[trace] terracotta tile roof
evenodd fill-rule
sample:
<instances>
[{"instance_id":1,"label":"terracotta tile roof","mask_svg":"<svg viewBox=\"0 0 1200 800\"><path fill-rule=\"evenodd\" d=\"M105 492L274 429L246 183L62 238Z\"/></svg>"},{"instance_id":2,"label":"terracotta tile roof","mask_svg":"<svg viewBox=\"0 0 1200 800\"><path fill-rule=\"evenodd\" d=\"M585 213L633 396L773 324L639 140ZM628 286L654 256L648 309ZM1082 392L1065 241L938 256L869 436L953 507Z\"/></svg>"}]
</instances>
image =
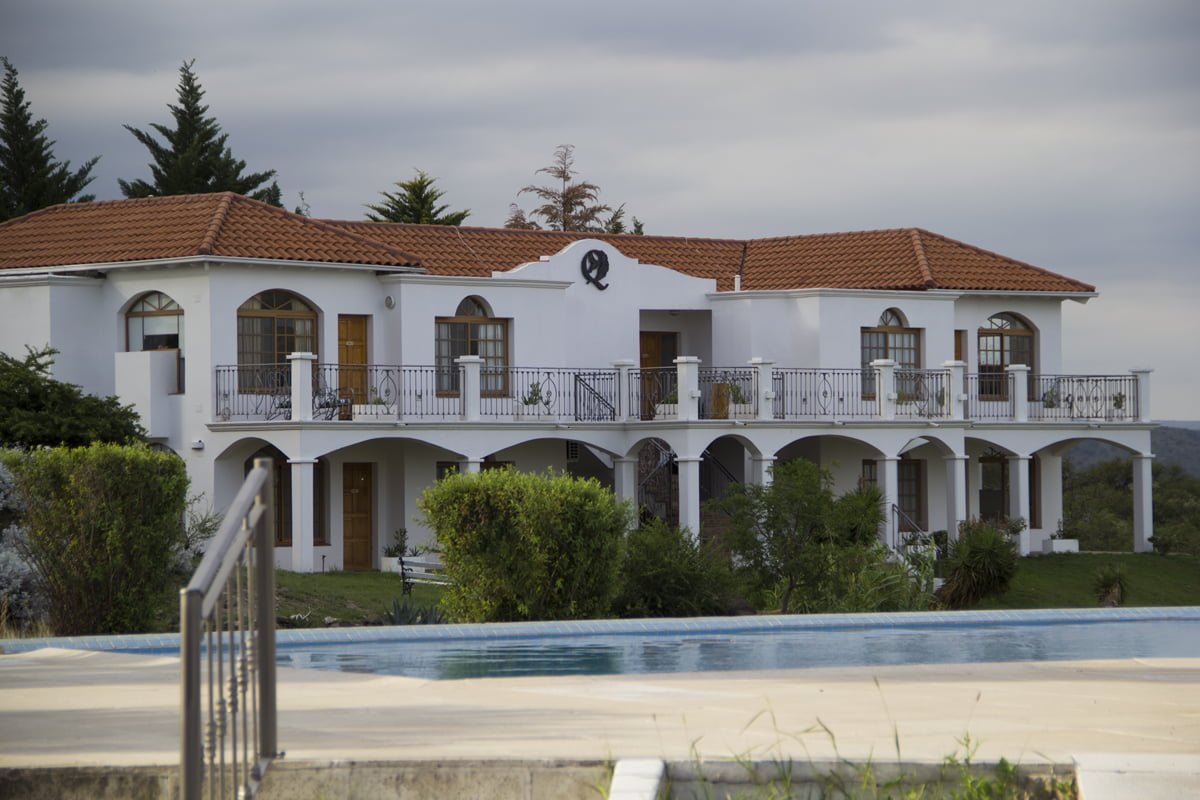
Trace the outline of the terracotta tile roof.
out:
<instances>
[{"instance_id":1,"label":"terracotta tile roof","mask_svg":"<svg viewBox=\"0 0 1200 800\"><path fill-rule=\"evenodd\" d=\"M399 224L330 220L331 224L418 255L429 274L448 275L489 276L494 271L506 271L522 264L556 253L574 241L587 238L608 242L626 255L643 263L661 265L698 277L717 279L719 290L730 290L745 246L744 241L682 237L619 235L592 233Z\"/></svg>"},{"instance_id":2,"label":"terracotta tile roof","mask_svg":"<svg viewBox=\"0 0 1200 800\"><path fill-rule=\"evenodd\" d=\"M312 220L236 194L220 193L57 205L0 224L0 269L93 264L213 255L218 256L364 264L391 267L420 264L416 257L319 220Z\"/></svg>"},{"instance_id":3,"label":"terracotta tile roof","mask_svg":"<svg viewBox=\"0 0 1200 800\"><path fill-rule=\"evenodd\" d=\"M661 265L693 276L715 279L721 292L733 289L734 276L741 273L744 290L775 290L815 288L1093 292L1093 286L927 231L913 228L740 240L537 231L309 219L229 192L53 206L0 225L0 269L45 267L175 258L200 255L360 264L389 268L414 265L433 275L488 276L555 253L582 237L603 240L642 263Z\"/></svg>"}]
</instances>

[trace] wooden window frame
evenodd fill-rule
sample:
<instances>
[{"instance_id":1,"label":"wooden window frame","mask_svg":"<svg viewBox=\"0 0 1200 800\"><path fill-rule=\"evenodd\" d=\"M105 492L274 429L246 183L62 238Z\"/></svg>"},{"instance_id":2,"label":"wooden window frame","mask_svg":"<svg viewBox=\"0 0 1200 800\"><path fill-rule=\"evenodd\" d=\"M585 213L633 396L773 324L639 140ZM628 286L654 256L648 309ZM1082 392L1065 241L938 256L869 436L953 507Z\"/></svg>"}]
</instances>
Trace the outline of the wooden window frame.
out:
<instances>
[{"instance_id":1,"label":"wooden window frame","mask_svg":"<svg viewBox=\"0 0 1200 800\"><path fill-rule=\"evenodd\" d=\"M882 313L877 326L860 328L860 361L863 372L863 400L872 400L876 397L874 376L870 366L871 362L878 359L895 359L897 369L918 370L922 369L923 329L910 327L901 312L895 308L889 308ZM906 352L911 349L913 356L912 363L901 363L895 357L897 349L893 336L913 336L912 348L901 348ZM882 336L882 349L875 345L871 345L872 356L868 357L867 338L870 334Z\"/></svg>"},{"instance_id":2,"label":"wooden window frame","mask_svg":"<svg viewBox=\"0 0 1200 800\"><path fill-rule=\"evenodd\" d=\"M979 400L984 401L1005 401L1009 399L1007 368L1013 365L1012 354L1012 339L1026 340L1029 355L1028 364L1031 374L1036 374L1036 332L1026 320L1011 312L999 312L989 317L986 324L977 330L977 362L979 378ZM996 353L999 364L984 364L984 352ZM984 348L985 339L996 339L997 348ZM1030 400L1035 399L1035 388L1032 381L1029 388ZM994 387L999 387L1001 391L993 391ZM996 324L1002 321L1008 326Z\"/></svg>"},{"instance_id":3,"label":"wooden window frame","mask_svg":"<svg viewBox=\"0 0 1200 800\"><path fill-rule=\"evenodd\" d=\"M435 379L438 383L436 397L459 397L462 388L442 388L440 381L443 374L449 376L448 383L452 386L457 383L455 355L441 356L443 342L452 343L459 340L451 336L443 336L443 326L462 325L465 329L464 343L466 352L458 355L479 355L481 343L499 343L500 363L489 364L485 355L481 373L499 372L499 385L493 388L485 388L481 384L481 397L505 397L509 395L509 359L511 319L491 316L486 303L480 298L470 296L460 301L454 316L435 317L434 355ZM499 338L486 338L478 336L476 326L497 326L499 333ZM464 315L462 311L469 310L471 305L484 315ZM486 385L487 381L481 376L481 383ZM450 359L447 364L442 359Z\"/></svg>"}]
</instances>

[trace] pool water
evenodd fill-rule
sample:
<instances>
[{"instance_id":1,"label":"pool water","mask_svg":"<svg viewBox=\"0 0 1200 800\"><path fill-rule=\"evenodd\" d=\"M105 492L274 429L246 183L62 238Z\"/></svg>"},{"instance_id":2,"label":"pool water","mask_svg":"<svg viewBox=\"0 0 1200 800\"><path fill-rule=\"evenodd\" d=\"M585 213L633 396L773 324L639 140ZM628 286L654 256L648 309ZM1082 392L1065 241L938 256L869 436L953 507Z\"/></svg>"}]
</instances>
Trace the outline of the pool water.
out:
<instances>
[{"instance_id":1,"label":"pool water","mask_svg":"<svg viewBox=\"0 0 1200 800\"><path fill-rule=\"evenodd\" d=\"M703 626L677 631L537 635L467 639L382 638L350 642L290 642L279 645L278 663L283 666L362 673L446 679L547 675L590 675L756 670L875 665L1177 657L1200 657L1200 617L1193 619L1165 619L990 622L974 625L941 622L817 627L778 630L706 631Z\"/></svg>"}]
</instances>

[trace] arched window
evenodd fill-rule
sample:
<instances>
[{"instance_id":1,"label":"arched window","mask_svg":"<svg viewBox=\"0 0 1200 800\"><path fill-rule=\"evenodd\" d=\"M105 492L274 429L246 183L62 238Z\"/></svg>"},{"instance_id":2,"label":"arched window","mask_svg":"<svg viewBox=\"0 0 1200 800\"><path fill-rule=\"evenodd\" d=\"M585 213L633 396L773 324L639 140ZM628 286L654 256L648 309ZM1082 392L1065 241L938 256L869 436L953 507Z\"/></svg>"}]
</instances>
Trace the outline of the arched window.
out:
<instances>
[{"instance_id":1,"label":"arched window","mask_svg":"<svg viewBox=\"0 0 1200 800\"><path fill-rule=\"evenodd\" d=\"M875 392L874 381L874 374L870 369L871 361L883 359L895 360L898 369L920 369L920 330L909 327L907 321L898 309L890 308L882 313L875 327L865 327L861 329L861 366L863 370L863 395L873 396Z\"/></svg>"},{"instance_id":2,"label":"arched window","mask_svg":"<svg viewBox=\"0 0 1200 800\"><path fill-rule=\"evenodd\" d=\"M184 331L183 309L165 293L155 291L144 294L126 311L127 352L136 352L154 350L174 350L178 351L177 372L177 391L183 392L184 371L183 367Z\"/></svg>"},{"instance_id":3,"label":"arched window","mask_svg":"<svg viewBox=\"0 0 1200 800\"><path fill-rule=\"evenodd\" d=\"M1024 364L1034 371L1034 332L1026 322L1013 314L1005 312L994 315L978 331L979 388L981 399L1008 399L1007 367Z\"/></svg>"},{"instance_id":4,"label":"arched window","mask_svg":"<svg viewBox=\"0 0 1200 800\"><path fill-rule=\"evenodd\" d=\"M465 355L481 356L481 393L497 397L507 392L508 345L509 320L494 318L485 301L478 297L468 296L459 303L453 316L435 318L435 361L437 368L437 388L440 393L455 394L460 391L459 374L455 359Z\"/></svg>"},{"instance_id":5,"label":"arched window","mask_svg":"<svg viewBox=\"0 0 1200 800\"><path fill-rule=\"evenodd\" d=\"M285 363L287 355L296 352L317 352L316 326L317 314L307 303L292 293L280 290L268 290L253 296L238 308L238 334L237 341L239 366L252 366Z\"/></svg>"}]
</instances>

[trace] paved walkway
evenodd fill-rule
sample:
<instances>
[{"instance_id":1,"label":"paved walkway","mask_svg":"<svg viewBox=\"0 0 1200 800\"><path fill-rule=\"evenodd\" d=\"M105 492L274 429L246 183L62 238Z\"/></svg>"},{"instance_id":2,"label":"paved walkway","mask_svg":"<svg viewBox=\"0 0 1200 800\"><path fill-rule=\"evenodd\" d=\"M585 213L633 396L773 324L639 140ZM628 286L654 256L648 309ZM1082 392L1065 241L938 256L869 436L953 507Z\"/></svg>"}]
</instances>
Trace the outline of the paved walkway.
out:
<instances>
[{"instance_id":1,"label":"paved walkway","mask_svg":"<svg viewBox=\"0 0 1200 800\"><path fill-rule=\"evenodd\" d=\"M448 681L280 669L280 742L290 760L596 759L657 756L668 760L793 757L895 760L897 737L905 761L938 761L957 750L965 733L978 745L977 759L1069 763L1074 759L1145 785L1150 772L1200 794L1200 659L1143 659L1139 660L869 667L740 673L516 678ZM47 649L0 657L0 766L173 764L178 758L178 660L174 657Z\"/></svg>"}]
</instances>

